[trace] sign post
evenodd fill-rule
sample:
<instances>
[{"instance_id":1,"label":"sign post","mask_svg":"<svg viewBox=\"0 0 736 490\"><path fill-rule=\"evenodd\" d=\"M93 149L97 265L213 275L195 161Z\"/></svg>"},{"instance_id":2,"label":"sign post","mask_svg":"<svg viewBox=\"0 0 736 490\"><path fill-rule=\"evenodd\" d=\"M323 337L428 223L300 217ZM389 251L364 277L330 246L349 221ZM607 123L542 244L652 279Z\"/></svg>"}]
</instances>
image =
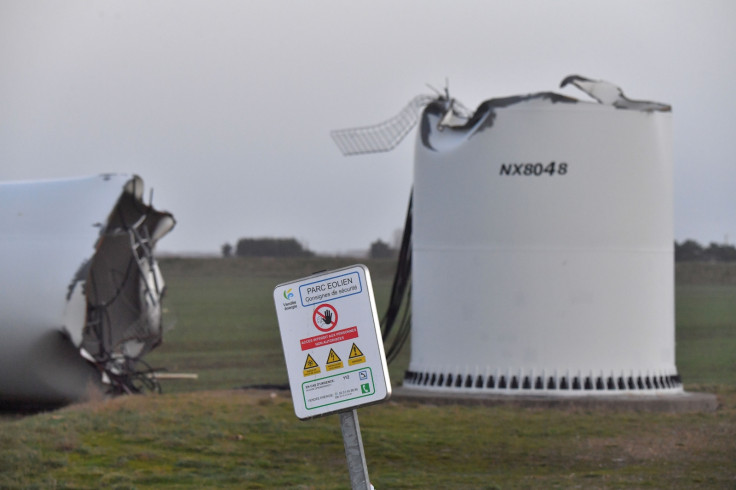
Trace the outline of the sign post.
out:
<instances>
[{"instance_id":1,"label":"sign post","mask_svg":"<svg viewBox=\"0 0 736 490\"><path fill-rule=\"evenodd\" d=\"M308 277L278 285L274 290L274 298L295 413L302 420L340 412L341 425L353 489L370 488L357 415L355 408L388 400L391 394L391 387L369 271L363 264L319 273Z\"/></svg>"},{"instance_id":2,"label":"sign post","mask_svg":"<svg viewBox=\"0 0 736 490\"><path fill-rule=\"evenodd\" d=\"M358 419L357 410L354 409L348 412L340 412L340 419L341 425L352 490L371 490L367 468Z\"/></svg>"}]
</instances>

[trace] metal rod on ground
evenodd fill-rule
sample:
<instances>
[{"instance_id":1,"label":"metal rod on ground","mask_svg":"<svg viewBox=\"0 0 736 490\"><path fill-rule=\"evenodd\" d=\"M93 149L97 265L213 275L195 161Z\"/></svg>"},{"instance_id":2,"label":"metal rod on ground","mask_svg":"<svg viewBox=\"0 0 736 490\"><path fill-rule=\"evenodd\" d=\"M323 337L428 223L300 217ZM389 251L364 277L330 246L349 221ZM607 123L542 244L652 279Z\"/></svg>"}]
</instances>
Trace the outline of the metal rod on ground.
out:
<instances>
[{"instance_id":1,"label":"metal rod on ground","mask_svg":"<svg viewBox=\"0 0 736 490\"><path fill-rule=\"evenodd\" d=\"M179 379L198 379L198 374L194 373L161 373L156 372L147 374L147 377L151 378L160 379L172 380Z\"/></svg>"},{"instance_id":2,"label":"metal rod on ground","mask_svg":"<svg viewBox=\"0 0 736 490\"><path fill-rule=\"evenodd\" d=\"M355 409L340 413L340 420L351 483L352 490L371 490L365 457L357 413Z\"/></svg>"}]
</instances>

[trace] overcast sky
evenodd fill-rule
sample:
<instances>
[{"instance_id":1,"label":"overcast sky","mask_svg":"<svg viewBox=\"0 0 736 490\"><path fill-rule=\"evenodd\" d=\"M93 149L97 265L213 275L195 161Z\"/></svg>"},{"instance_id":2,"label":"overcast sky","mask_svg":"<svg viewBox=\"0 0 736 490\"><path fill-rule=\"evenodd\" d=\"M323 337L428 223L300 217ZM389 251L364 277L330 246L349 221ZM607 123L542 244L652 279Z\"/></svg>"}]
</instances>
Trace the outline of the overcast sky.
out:
<instances>
[{"instance_id":1,"label":"overcast sky","mask_svg":"<svg viewBox=\"0 0 736 490\"><path fill-rule=\"evenodd\" d=\"M736 2L729 0L658 0L370 1L120 0L0 0L0 180L46 179L112 172L138 173L154 191L153 206L173 212L179 224L159 245L159 251L219 253L221 246L243 237L296 237L314 251L332 253L366 248L377 238L392 242L396 230L402 228L412 181L413 135L391 153L344 158L330 139L329 130L377 123L396 114L415 94L431 93L426 84L442 88L448 78L451 94L472 110L485 99L550 90L585 99L574 87L558 88L560 80L572 73L619 84L629 97L670 103L673 107L674 143L675 239L694 238L702 243L736 241Z\"/></svg>"}]
</instances>

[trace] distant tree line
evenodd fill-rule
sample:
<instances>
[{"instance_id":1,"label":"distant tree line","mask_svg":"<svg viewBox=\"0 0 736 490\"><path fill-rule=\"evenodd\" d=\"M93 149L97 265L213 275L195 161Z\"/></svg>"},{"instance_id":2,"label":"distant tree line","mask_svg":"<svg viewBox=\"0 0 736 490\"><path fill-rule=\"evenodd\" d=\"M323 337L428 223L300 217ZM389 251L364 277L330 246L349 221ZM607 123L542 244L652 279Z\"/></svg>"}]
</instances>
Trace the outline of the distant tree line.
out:
<instances>
[{"instance_id":1,"label":"distant tree line","mask_svg":"<svg viewBox=\"0 0 736 490\"><path fill-rule=\"evenodd\" d=\"M395 258L398 254L398 250L391 248L389 244L379 239L371 244L369 251L369 257L374 259L387 258Z\"/></svg>"},{"instance_id":2,"label":"distant tree line","mask_svg":"<svg viewBox=\"0 0 736 490\"><path fill-rule=\"evenodd\" d=\"M226 243L221 246L222 257L310 257L316 254L309 250L294 238L242 238L237 241L236 246ZM398 254L398 250L382 240L378 239L370 245L368 252L368 256L375 259L388 258L395 258Z\"/></svg>"},{"instance_id":3,"label":"distant tree line","mask_svg":"<svg viewBox=\"0 0 736 490\"><path fill-rule=\"evenodd\" d=\"M236 256L241 257L310 257L316 255L294 238L241 238L234 247L227 243L222 246L221 250L224 257ZM680 243L674 242L675 262L736 262L736 249L735 245L712 243L706 248L694 240L689 239ZM375 259L386 258L395 258L398 253L397 249L393 248L387 243L379 239L370 244L368 256Z\"/></svg>"},{"instance_id":4,"label":"distant tree line","mask_svg":"<svg viewBox=\"0 0 736 490\"><path fill-rule=\"evenodd\" d=\"M309 257L314 256L314 253L306 248L294 238L242 238L238 240L234 249L229 243L222 246L222 253L224 257L230 257L234 255L240 257Z\"/></svg>"},{"instance_id":5,"label":"distant tree line","mask_svg":"<svg viewBox=\"0 0 736 490\"><path fill-rule=\"evenodd\" d=\"M675 261L678 262L698 261L703 262L732 262L736 261L736 249L733 245L725 244L721 245L716 243L711 243L707 248L700 245L697 241L689 239L679 243L675 242Z\"/></svg>"}]
</instances>

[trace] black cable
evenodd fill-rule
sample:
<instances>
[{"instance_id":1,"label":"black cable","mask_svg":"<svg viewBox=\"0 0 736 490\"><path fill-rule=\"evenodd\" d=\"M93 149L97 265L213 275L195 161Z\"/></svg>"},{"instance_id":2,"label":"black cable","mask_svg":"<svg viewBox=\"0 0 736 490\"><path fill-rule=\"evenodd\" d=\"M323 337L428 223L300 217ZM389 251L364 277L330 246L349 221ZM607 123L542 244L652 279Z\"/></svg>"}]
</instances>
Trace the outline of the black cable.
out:
<instances>
[{"instance_id":1,"label":"black cable","mask_svg":"<svg viewBox=\"0 0 736 490\"><path fill-rule=\"evenodd\" d=\"M409 335L411 321L409 296L411 277L411 262L412 256L411 251L413 192L410 195L407 213L397 265L388 306L381 320L383 341L389 345L387 351L387 361L391 362L399 353ZM404 314L395 335L389 343L389 339L403 305Z\"/></svg>"},{"instance_id":2,"label":"black cable","mask_svg":"<svg viewBox=\"0 0 736 490\"><path fill-rule=\"evenodd\" d=\"M404 315L393 339L387 351L386 356L389 363L396 359L396 358L401 351L410 334L411 328L411 306L410 308L411 291L409 290L406 296Z\"/></svg>"}]
</instances>

